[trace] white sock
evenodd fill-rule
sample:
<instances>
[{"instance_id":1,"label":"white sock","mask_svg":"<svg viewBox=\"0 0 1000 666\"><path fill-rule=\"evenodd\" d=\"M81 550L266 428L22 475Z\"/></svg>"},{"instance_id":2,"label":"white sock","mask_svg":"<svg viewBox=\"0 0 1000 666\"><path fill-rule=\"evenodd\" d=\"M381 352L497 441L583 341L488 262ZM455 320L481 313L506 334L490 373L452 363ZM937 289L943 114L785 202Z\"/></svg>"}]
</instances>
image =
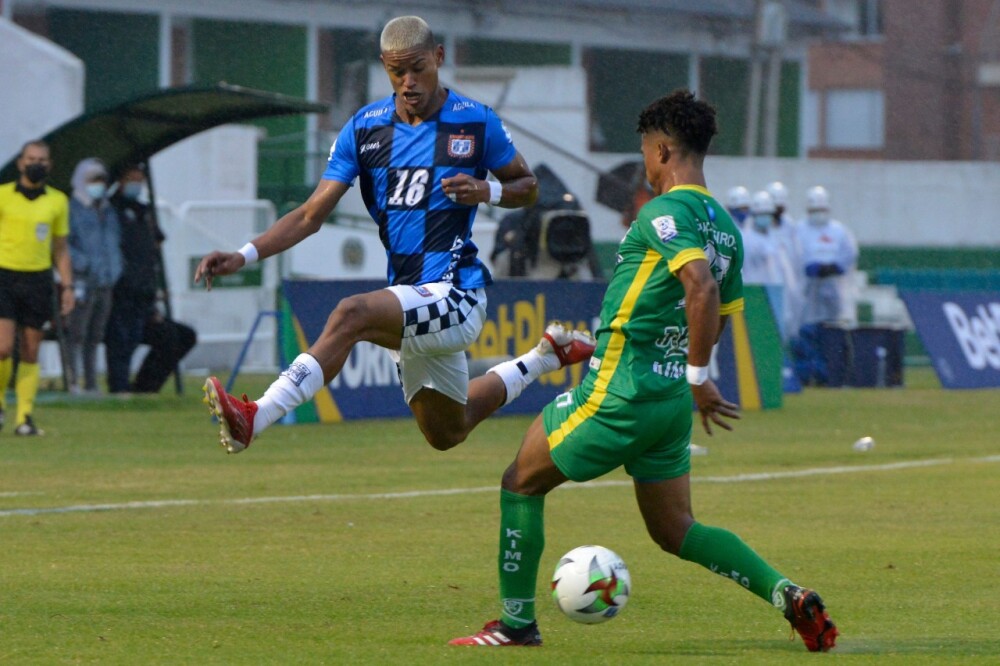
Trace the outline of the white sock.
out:
<instances>
[{"instance_id":1,"label":"white sock","mask_svg":"<svg viewBox=\"0 0 1000 666\"><path fill-rule=\"evenodd\" d=\"M308 401L324 386L323 371L317 360L307 353L301 353L276 379L257 402L258 410L254 418L254 434L258 434L296 407Z\"/></svg>"},{"instance_id":2,"label":"white sock","mask_svg":"<svg viewBox=\"0 0 1000 666\"><path fill-rule=\"evenodd\" d=\"M504 405L508 404L518 397L525 388L542 374L558 369L560 365L558 358L553 354L542 354L535 347L518 358L509 361L505 361L487 370L498 375L505 385L507 394Z\"/></svg>"}]
</instances>

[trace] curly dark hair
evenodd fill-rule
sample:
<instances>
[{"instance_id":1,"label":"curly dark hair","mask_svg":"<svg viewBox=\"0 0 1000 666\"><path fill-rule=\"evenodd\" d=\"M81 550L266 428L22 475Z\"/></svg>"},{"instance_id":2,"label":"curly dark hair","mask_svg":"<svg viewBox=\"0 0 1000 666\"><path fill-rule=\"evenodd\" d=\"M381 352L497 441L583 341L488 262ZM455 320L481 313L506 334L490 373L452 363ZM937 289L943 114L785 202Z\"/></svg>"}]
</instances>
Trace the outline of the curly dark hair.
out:
<instances>
[{"instance_id":1,"label":"curly dark hair","mask_svg":"<svg viewBox=\"0 0 1000 666\"><path fill-rule=\"evenodd\" d=\"M679 89L652 102L640 113L637 130L641 135L653 130L662 131L674 138L687 150L700 155L706 155L713 136L718 132L715 108L703 101L696 100L694 95L686 89Z\"/></svg>"}]
</instances>

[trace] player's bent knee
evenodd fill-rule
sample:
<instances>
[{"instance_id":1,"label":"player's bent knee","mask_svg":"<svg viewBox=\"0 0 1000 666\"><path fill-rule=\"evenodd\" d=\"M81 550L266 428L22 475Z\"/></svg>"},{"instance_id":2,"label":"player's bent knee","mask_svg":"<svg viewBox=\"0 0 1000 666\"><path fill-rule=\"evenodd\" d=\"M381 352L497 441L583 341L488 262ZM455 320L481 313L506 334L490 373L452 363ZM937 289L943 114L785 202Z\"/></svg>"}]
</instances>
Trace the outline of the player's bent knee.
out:
<instances>
[{"instance_id":1,"label":"player's bent knee","mask_svg":"<svg viewBox=\"0 0 1000 666\"><path fill-rule=\"evenodd\" d=\"M648 531L651 538L663 551L673 555L678 556L689 529L694 522L693 516L681 516L674 519L663 521L654 526L650 524Z\"/></svg>"},{"instance_id":2,"label":"player's bent knee","mask_svg":"<svg viewBox=\"0 0 1000 666\"><path fill-rule=\"evenodd\" d=\"M426 418L425 413L421 412L417 417L419 427L426 440L435 450L446 451L465 441L468 434L467 430L439 417L430 419Z\"/></svg>"},{"instance_id":3,"label":"player's bent knee","mask_svg":"<svg viewBox=\"0 0 1000 666\"><path fill-rule=\"evenodd\" d=\"M466 437L464 433L444 432L429 432L425 430L424 433L425 438L432 448L439 451L445 451L453 448L464 441Z\"/></svg>"},{"instance_id":4,"label":"player's bent knee","mask_svg":"<svg viewBox=\"0 0 1000 666\"><path fill-rule=\"evenodd\" d=\"M325 327L324 334L338 333L343 334L347 333L353 338L368 325L370 310L361 296L351 296L341 300L328 317Z\"/></svg>"}]
</instances>

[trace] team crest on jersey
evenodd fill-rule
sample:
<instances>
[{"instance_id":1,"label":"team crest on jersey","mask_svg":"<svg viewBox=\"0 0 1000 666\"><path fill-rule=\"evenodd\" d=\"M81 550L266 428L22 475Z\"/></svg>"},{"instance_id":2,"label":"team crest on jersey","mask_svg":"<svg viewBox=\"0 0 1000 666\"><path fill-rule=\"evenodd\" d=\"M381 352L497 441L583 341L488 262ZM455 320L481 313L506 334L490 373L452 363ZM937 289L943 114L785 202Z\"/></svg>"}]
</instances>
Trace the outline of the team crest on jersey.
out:
<instances>
[{"instance_id":1,"label":"team crest on jersey","mask_svg":"<svg viewBox=\"0 0 1000 666\"><path fill-rule=\"evenodd\" d=\"M49 234L49 224L45 222L38 222L35 227L35 235L36 239L40 242L44 242Z\"/></svg>"},{"instance_id":2,"label":"team crest on jersey","mask_svg":"<svg viewBox=\"0 0 1000 666\"><path fill-rule=\"evenodd\" d=\"M673 217L668 215L653 218L651 223L655 231L662 242L666 243L678 235L675 221Z\"/></svg>"},{"instance_id":3,"label":"team crest on jersey","mask_svg":"<svg viewBox=\"0 0 1000 666\"><path fill-rule=\"evenodd\" d=\"M448 143L448 153L450 157L461 158L468 157L473 154L475 146L475 139L474 135L450 135Z\"/></svg>"}]
</instances>

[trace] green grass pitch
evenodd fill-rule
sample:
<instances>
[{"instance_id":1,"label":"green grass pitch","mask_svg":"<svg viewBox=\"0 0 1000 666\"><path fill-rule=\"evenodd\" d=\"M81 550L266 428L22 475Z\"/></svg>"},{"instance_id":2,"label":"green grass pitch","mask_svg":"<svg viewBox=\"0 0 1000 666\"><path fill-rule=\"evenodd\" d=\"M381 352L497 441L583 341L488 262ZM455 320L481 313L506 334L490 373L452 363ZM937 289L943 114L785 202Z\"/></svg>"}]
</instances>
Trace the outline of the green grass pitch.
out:
<instances>
[{"instance_id":1,"label":"green grass pitch","mask_svg":"<svg viewBox=\"0 0 1000 666\"><path fill-rule=\"evenodd\" d=\"M836 651L810 656L779 613L732 582L658 551L645 534L626 476L618 471L601 484L560 489L547 498L547 542L538 589L543 648L500 651L445 645L497 616L496 552L499 479L530 419L512 416L487 421L462 446L444 454L430 449L410 419L272 428L240 456L225 456L193 378L183 396L85 401L49 399L38 406L35 418L48 434L38 439L14 438L10 424L0 433L0 664L523 664L782 663L811 659L880 664L1000 663L1000 391L943 392L927 369L910 370L905 390L818 390L787 397L782 410L745 414L734 433L695 434L710 455L694 458L694 511L701 522L731 528L792 580L819 590L842 634ZM621 616L600 626L577 625L562 616L548 597L549 576L560 554L585 543L605 544L623 556L633 577L633 596ZM237 387L255 395L271 377L247 377ZM850 445L864 434L877 440L872 452L856 453Z\"/></svg>"}]
</instances>

